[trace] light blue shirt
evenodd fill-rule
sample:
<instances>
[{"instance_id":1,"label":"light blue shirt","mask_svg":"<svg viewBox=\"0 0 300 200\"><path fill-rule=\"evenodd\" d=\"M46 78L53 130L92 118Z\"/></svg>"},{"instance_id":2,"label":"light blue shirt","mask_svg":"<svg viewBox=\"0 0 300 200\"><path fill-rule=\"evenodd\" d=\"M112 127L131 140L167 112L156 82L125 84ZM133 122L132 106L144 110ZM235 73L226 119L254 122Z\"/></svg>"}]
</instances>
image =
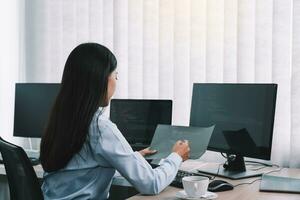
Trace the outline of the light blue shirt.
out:
<instances>
[{"instance_id":1,"label":"light blue shirt","mask_svg":"<svg viewBox=\"0 0 300 200\"><path fill-rule=\"evenodd\" d=\"M182 160L182 158L176 153L172 153L154 170L139 152L134 152L124 137L115 124L101 114L101 108L99 108L95 114L90 125L87 139L79 153L74 155L66 167L58 171L49 173L44 173L44 180L42 188L45 199L65 200L70 199L107 199L115 171L116 170L123 176L142 194L157 194L170 184L175 177Z\"/></svg>"}]
</instances>

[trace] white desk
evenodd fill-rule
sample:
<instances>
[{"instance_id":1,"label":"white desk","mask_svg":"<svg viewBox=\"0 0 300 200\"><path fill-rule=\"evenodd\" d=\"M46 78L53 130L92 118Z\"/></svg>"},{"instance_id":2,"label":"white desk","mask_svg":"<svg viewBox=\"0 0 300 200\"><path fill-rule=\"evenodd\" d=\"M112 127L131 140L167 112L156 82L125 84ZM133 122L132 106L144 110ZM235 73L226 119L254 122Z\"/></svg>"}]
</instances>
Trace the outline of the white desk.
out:
<instances>
[{"instance_id":1,"label":"white desk","mask_svg":"<svg viewBox=\"0 0 300 200\"><path fill-rule=\"evenodd\" d=\"M263 192L259 192L260 181L257 181L250 185L242 185L238 186L233 190L222 192L217 192L218 196L217 200L300 200L300 194L277 193ZM175 197L175 193L183 189L170 186L163 191L158 195L154 196L147 196L137 195L128 199L132 200L179 200ZM274 172L270 175L276 175L290 177L300 178L300 169L291 169L285 168L278 172ZM241 183L249 183L256 179L260 178L258 177L251 178L239 180L233 180L216 177L216 179L222 179L227 181L235 185ZM183 167L187 169L193 169L197 168L197 163L195 162L190 163L185 163ZM198 165L201 168L205 168L211 166L218 166L218 164L214 164L210 163L210 164L199 162ZM267 172L278 169L276 168L269 168L269 167L258 171Z\"/></svg>"}]
</instances>

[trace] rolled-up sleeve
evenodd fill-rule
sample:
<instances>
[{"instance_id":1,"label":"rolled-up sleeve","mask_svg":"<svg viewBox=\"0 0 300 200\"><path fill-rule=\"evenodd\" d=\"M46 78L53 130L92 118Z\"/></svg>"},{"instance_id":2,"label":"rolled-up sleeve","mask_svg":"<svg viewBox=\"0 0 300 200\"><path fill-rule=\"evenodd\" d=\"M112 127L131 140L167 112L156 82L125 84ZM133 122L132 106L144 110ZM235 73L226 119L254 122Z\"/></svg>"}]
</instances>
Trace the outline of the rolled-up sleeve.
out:
<instances>
[{"instance_id":1,"label":"rolled-up sleeve","mask_svg":"<svg viewBox=\"0 0 300 200\"><path fill-rule=\"evenodd\" d=\"M100 134L99 138L95 147L95 153L101 155L112 166L119 171L121 175L125 177L137 190L143 194L156 194L160 193L163 189L169 185L175 177L181 163L183 159L176 153L172 153L166 158L161 163L159 167L153 169L149 164L139 152L134 152L124 137L115 125L109 120L99 120L98 122Z\"/></svg>"}]
</instances>

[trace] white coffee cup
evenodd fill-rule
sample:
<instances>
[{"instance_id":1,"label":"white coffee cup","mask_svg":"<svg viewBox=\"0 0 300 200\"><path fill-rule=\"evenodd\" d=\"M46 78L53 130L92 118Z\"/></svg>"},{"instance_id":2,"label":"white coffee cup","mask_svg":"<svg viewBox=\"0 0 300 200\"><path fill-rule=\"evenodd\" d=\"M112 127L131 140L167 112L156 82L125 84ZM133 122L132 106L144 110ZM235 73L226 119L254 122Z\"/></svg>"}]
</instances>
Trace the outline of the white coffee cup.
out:
<instances>
[{"instance_id":1,"label":"white coffee cup","mask_svg":"<svg viewBox=\"0 0 300 200\"><path fill-rule=\"evenodd\" d=\"M182 180L183 186L185 191L189 198L190 197L194 198L196 197L200 197L206 193L208 188L209 181L208 177L200 176L187 176L189 177L184 177Z\"/></svg>"}]
</instances>

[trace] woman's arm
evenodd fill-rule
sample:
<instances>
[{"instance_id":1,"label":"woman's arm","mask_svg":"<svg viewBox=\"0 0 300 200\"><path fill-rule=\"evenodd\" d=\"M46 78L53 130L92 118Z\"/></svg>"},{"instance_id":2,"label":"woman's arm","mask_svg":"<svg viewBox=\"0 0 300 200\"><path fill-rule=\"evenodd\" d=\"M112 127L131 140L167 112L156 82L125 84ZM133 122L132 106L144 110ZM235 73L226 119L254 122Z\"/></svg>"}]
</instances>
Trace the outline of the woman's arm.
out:
<instances>
[{"instance_id":1,"label":"woman's arm","mask_svg":"<svg viewBox=\"0 0 300 200\"><path fill-rule=\"evenodd\" d=\"M108 120L100 120L99 122L100 136L95 147L95 152L103 157L115 168L140 192L144 194L157 194L170 184L176 175L177 172L182 161L182 158L176 153L172 153L163 161L159 167L153 169L149 164L139 152L134 152L126 140L115 125Z\"/></svg>"}]
</instances>

